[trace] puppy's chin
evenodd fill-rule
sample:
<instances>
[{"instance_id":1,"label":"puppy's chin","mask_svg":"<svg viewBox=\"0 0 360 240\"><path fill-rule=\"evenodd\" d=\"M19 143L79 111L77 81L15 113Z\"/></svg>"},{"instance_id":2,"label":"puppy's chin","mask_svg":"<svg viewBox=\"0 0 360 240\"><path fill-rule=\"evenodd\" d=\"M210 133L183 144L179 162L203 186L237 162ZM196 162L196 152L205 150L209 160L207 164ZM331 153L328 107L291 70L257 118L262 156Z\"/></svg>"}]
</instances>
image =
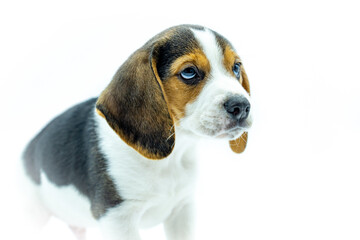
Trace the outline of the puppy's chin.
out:
<instances>
[{"instance_id":1,"label":"puppy's chin","mask_svg":"<svg viewBox=\"0 0 360 240\"><path fill-rule=\"evenodd\" d=\"M216 134L213 136L217 139L221 139L232 140L239 138L244 132L248 132L251 127L251 121L245 121L241 123L235 122L234 122L228 125L225 129L221 130Z\"/></svg>"},{"instance_id":2,"label":"puppy's chin","mask_svg":"<svg viewBox=\"0 0 360 240\"><path fill-rule=\"evenodd\" d=\"M236 128L233 128L225 130L224 129L217 131L206 131L208 129L201 129L205 131L188 131L195 135L198 136L209 139L228 140L232 140L236 139L241 136L244 132L246 132L248 128L234 127Z\"/></svg>"},{"instance_id":3,"label":"puppy's chin","mask_svg":"<svg viewBox=\"0 0 360 240\"><path fill-rule=\"evenodd\" d=\"M232 140L236 139L242 135L245 131L243 128L236 128L231 130L225 131L219 134L215 136L213 137L217 139Z\"/></svg>"}]
</instances>

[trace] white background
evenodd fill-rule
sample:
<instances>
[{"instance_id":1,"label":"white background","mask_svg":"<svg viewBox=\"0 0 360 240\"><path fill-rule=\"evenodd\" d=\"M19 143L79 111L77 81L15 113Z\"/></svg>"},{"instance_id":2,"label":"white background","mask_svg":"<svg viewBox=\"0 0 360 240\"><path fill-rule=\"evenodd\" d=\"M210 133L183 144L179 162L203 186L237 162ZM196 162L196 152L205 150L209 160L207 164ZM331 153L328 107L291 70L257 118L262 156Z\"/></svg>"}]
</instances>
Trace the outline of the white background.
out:
<instances>
[{"instance_id":1,"label":"white background","mask_svg":"<svg viewBox=\"0 0 360 240\"><path fill-rule=\"evenodd\" d=\"M1 158L0 177L1 239L11 239L23 229L18 212L18 196L15 190L16 163L25 144L52 118L69 107L90 97L98 95L124 60L152 36L170 26L185 23L204 25L219 32L231 41L242 58L250 80L254 105L255 120L246 153L239 155L233 154L225 143L206 143L201 149L201 169L197 193L198 204L197 233L198 239L239 239L243 240L272 239L360 239L360 106L360 69L360 13L355 1L186 1L76 1L24 0L20 1L1 1L0 6L0 99L1 106L0 143ZM74 239L64 223L54 219L44 229L43 239ZM144 239L163 239L161 227L142 232ZM94 230L89 239L99 239L98 232Z\"/></svg>"}]
</instances>

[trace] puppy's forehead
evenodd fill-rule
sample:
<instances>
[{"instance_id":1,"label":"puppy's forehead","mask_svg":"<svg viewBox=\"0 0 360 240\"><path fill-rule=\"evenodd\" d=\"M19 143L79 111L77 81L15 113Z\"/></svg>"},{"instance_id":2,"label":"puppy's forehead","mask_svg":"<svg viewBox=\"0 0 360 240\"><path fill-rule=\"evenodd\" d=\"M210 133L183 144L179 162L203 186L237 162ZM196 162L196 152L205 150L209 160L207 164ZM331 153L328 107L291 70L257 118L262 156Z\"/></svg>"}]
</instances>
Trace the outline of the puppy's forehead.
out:
<instances>
[{"instance_id":1,"label":"puppy's forehead","mask_svg":"<svg viewBox=\"0 0 360 240\"><path fill-rule=\"evenodd\" d=\"M215 64L221 64L223 53L221 50L214 33L207 29L206 29L202 31L196 30L192 30L202 49L209 61L212 66L215 66Z\"/></svg>"},{"instance_id":2,"label":"puppy's forehead","mask_svg":"<svg viewBox=\"0 0 360 240\"><path fill-rule=\"evenodd\" d=\"M209 29L205 29L202 31L196 30L192 30L201 47L209 62L212 67L212 73L214 74L215 72L220 73L227 75L232 74L232 69L235 62L240 61L240 59L233 47L228 40L221 35Z\"/></svg>"},{"instance_id":3,"label":"puppy's forehead","mask_svg":"<svg viewBox=\"0 0 360 240\"><path fill-rule=\"evenodd\" d=\"M174 61L182 56L199 51L203 52L210 64L214 66L217 65L222 64L226 49L233 49L229 41L219 34L211 30L201 26L191 25L182 25L166 30L155 38L162 39L162 43L157 52L157 66L159 74L161 78L166 77L169 69Z\"/></svg>"}]
</instances>

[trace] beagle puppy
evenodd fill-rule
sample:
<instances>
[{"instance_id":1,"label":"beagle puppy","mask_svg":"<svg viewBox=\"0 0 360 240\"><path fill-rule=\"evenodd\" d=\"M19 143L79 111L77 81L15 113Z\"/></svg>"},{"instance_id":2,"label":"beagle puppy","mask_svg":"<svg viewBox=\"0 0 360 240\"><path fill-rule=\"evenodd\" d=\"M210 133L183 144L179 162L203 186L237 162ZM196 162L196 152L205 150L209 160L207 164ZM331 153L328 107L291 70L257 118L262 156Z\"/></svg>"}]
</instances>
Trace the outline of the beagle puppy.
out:
<instances>
[{"instance_id":1,"label":"beagle puppy","mask_svg":"<svg viewBox=\"0 0 360 240\"><path fill-rule=\"evenodd\" d=\"M163 222L167 240L183 240L192 239L193 235L192 212L196 163L195 155L196 145L201 139L210 138L224 139L235 153L242 153L246 146L247 132L252 124L249 82L240 58L229 41L219 34L207 28L191 25L180 25L168 29L155 36L128 58L118 70L109 84L98 98L90 99L71 108L54 119L31 141L24 152L23 161L26 174L33 187L34 196L40 205L35 209L41 209L43 220L52 215L64 220L81 239L84 231L79 230L88 227L99 226L105 240L140 240L138 228L151 227Z\"/></svg>"}]
</instances>

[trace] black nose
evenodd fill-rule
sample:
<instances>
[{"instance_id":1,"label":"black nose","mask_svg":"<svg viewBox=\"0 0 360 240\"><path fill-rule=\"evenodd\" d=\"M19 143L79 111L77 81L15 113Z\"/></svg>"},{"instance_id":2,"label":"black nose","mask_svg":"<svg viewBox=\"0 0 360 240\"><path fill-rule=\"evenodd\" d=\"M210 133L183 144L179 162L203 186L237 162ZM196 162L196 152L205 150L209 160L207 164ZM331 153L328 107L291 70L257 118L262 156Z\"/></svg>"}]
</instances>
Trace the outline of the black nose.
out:
<instances>
[{"instance_id":1,"label":"black nose","mask_svg":"<svg viewBox=\"0 0 360 240\"><path fill-rule=\"evenodd\" d=\"M248 100L246 98L238 96L235 96L230 98L224 103L224 107L225 109L231 116L239 121L245 120L248 116L250 111L250 104Z\"/></svg>"}]
</instances>

